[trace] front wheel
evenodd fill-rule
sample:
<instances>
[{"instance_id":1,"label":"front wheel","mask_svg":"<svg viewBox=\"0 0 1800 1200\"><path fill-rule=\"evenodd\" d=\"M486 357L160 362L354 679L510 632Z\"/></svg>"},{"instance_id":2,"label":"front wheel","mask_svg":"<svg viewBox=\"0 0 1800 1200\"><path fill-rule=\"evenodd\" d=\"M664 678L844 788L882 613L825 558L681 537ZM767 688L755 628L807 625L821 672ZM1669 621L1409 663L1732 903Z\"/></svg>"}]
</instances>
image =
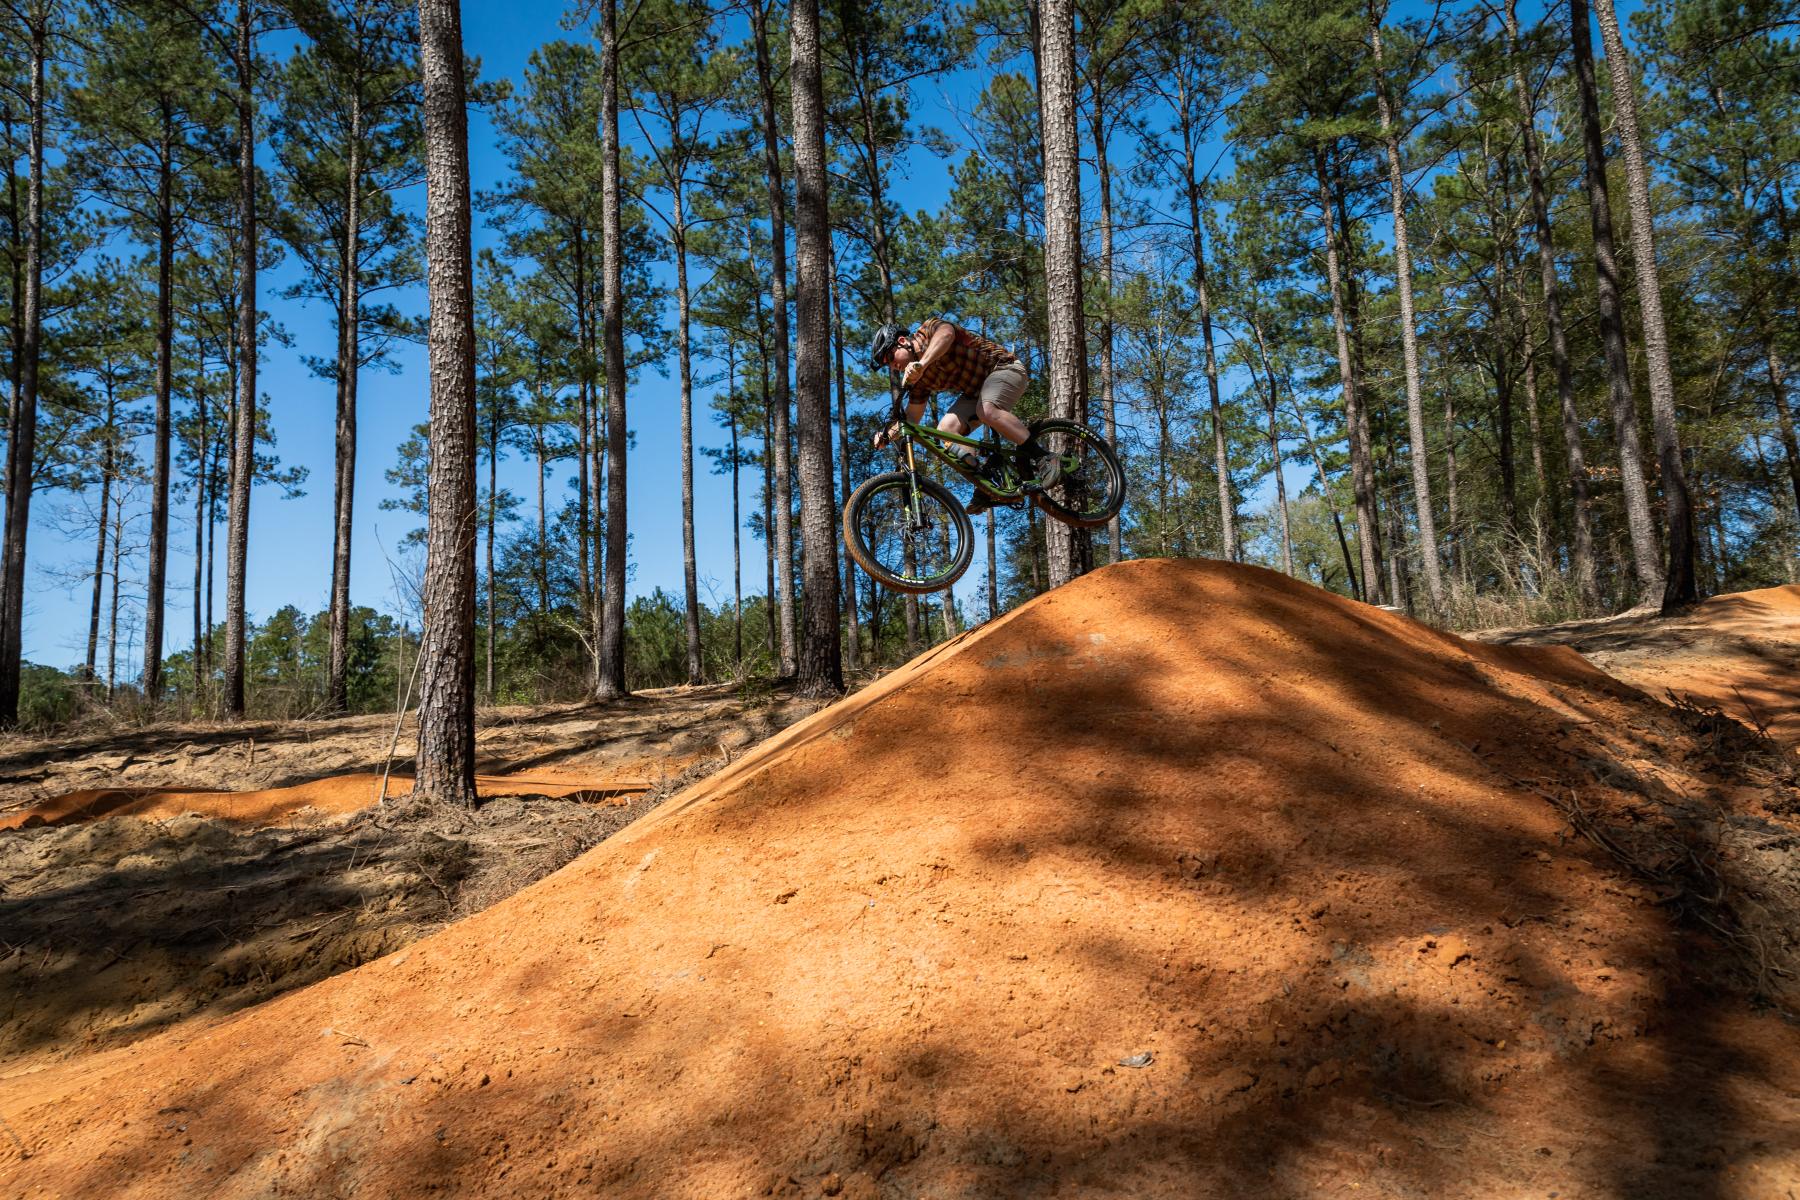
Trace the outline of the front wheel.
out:
<instances>
[{"instance_id":1,"label":"front wheel","mask_svg":"<svg viewBox=\"0 0 1800 1200\"><path fill-rule=\"evenodd\" d=\"M844 511L844 536L850 555L868 574L892 590L917 594L937 592L950 586L969 568L974 552L974 530L963 507L947 489L931 480L899 470L866 480L851 496Z\"/></svg>"},{"instance_id":2,"label":"front wheel","mask_svg":"<svg viewBox=\"0 0 1800 1200\"><path fill-rule=\"evenodd\" d=\"M1105 439L1078 422L1054 418L1032 422L1027 446L1040 451L1035 474L1044 489L1036 494L1037 504L1052 518L1079 529L1104 526L1121 511L1125 496L1124 478L1118 460Z\"/></svg>"}]
</instances>

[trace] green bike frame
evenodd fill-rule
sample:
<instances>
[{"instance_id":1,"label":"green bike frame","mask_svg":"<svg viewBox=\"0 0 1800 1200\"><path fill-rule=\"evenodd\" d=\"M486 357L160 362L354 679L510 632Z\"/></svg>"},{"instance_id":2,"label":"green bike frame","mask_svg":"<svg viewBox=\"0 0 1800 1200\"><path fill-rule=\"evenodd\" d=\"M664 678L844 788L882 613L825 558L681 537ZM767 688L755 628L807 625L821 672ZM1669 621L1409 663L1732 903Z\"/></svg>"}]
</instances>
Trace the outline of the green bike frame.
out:
<instances>
[{"instance_id":1,"label":"green bike frame","mask_svg":"<svg viewBox=\"0 0 1800 1200\"><path fill-rule=\"evenodd\" d=\"M999 498L1015 498L1022 494L1023 484L1013 465L1010 445L1003 454L1004 474L998 483L979 478L967 468L959 455L946 448L951 444L968 447L980 454L994 449L992 443L981 439L949 433L936 427L916 424L900 416L899 421L905 443L905 462L908 473L916 475L918 469L914 446L921 446L932 456L983 491ZM915 508L917 492L914 488Z\"/></svg>"}]
</instances>

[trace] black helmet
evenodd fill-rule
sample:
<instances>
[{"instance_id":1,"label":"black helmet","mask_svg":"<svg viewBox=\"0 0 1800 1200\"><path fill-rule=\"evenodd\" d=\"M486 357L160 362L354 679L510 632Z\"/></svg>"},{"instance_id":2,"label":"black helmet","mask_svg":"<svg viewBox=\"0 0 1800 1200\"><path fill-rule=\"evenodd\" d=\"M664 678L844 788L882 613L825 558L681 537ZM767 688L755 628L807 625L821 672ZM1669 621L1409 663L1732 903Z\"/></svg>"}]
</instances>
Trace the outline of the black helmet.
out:
<instances>
[{"instance_id":1,"label":"black helmet","mask_svg":"<svg viewBox=\"0 0 1800 1200\"><path fill-rule=\"evenodd\" d=\"M892 352L901 337L908 336L910 331L903 325L892 323L887 323L880 326L873 335L870 346L870 360L872 369L879 369L887 365L883 360Z\"/></svg>"}]
</instances>

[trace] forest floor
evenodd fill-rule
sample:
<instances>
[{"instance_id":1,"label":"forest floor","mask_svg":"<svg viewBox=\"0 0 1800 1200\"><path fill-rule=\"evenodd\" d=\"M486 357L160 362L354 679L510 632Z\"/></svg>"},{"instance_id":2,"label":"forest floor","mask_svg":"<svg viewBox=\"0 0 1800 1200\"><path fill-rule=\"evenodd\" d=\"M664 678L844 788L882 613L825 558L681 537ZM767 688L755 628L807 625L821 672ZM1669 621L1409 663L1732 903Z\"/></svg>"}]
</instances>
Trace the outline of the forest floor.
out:
<instances>
[{"instance_id":1,"label":"forest floor","mask_svg":"<svg viewBox=\"0 0 1800 1200\"><path fill-rule=\"evenodd\" d=\"M63 739L0 740L0 1076L141 1038L180 1020L224 1015L379 957L505 897L566 863L677 790L818 707L817 703L717 687L650 691L616 706L501 707L479 712L478 785L485 802L468 817L422 819L403 802L411 784L414 723L405 721L382 806L376 804L395 731L392 715L240 725L171 723Z\"/></svg>"},{"instance_id":2,"label":"forest floor","mask_svg":"<svg viewBox=\"0 0 1800 1200\"><path fill-rule=\"evenodd\" d=\"M459 821L373 801L391 717L279 727L167 728L67 743L0 743L0 1194L158 1197L310 1194L1008 1196L1792 1197L1800 1187L1800 796L1799 587L1719 598L1686 615L1450 636L1248 566L1144 561L1105 569L933 650L831 708L716 689L665 692L619 708L497 711L482 717L484 793L498 797Z\"/></svg>"}]
</instances>

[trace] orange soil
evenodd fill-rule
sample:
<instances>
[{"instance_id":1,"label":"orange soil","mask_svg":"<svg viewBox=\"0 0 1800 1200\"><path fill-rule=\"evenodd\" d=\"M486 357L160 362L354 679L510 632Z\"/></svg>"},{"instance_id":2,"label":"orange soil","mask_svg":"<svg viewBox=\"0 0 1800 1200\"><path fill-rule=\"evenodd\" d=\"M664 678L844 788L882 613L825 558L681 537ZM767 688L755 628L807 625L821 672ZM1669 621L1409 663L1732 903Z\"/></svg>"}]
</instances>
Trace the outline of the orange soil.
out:
<instances>
[{"instance_id":1,"label":"orange soil","mask_svg":"<svg viewBox=\"0 0 1800 1200\"><path fill-rule=\"evenodd\" d=\"M1778 1019L1691 989L1714 965L1658 902L1517 781L1603 793L1582 770L1598 758L1668 791L1710 786L1653 754L1683 736L1672 715L1568 651L1471 644L1254 567L1146 560L1101 570L981 628L785 732L525 892L406 950L203 1029L187 1028L0 1086L0 1191L29 1196L894 1196L1294 1195L1778 1197L1800 1184L1800 1034ZM1756 819L1788 837L1796 823L1771 807Z\"/></svg>"},{"instance_id":2,"label":"orange soil","mask_svg":"<svg viewBox=\"0 0 1800 1200\"><path fill-rule=\"evenodd\" d=\"M1685 612L1669 617L1633 614L1526 629L1486 631L1475 636L1513 645L1568 645L1611 674L1660 698L1669 690L1700 704L1714 706L1746 724L1764 726L1772 737L1791 748L1800 748L1800 584L1713 597Z\"/></svg>"},{"instance_id":3,"label":"orange soil","mask_svg":"<svg viewBox=\"0 0 1800 1200\"><path fill-rule=\"evenodd\" d=\"M1683 621L1731 637L1738 652L1686 657L1670 655L1662 663L1665 687L1700 698L1734 715L1765 723L1771 735L1791 746L1800 746L1800 584L1711 597L1686 616Z\"/></svg>"},{"instance_id":4,"label":"orange soil","mask_svg":"<svg viewBox=\"0 0 1800 1200\"><path fill-rule=\"evenodd\" d=\"M372 806L381 787L380 773L362 772L329 777L292 786L245 792L154 788L86 789L64 794L21 811L0 815L0 831L38 824L59 825L111 816L166 818L192 812L214 818L250 824L273 824L307 810L323 815L347 814ZM555 797L589 794L595 799L619 799L649 791L653 784L636 778L593 778L593 773L541 767L525 772L477 775L477 792L482 796L540 795ZM413 776L397 772L389 777L384 797L393 798L409 794Z\"/></svg>"}]
</instances>

